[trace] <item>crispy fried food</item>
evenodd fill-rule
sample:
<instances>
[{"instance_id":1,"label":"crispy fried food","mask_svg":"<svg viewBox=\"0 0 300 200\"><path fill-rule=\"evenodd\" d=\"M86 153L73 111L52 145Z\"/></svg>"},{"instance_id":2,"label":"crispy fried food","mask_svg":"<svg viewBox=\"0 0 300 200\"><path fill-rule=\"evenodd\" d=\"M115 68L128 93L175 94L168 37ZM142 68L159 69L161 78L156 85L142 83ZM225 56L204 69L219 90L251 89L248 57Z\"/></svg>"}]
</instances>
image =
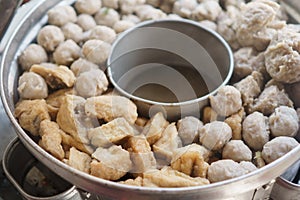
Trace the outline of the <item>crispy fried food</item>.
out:
<instances>
[{"instance_id":1,"label":"crispy fried food","mask_svg":"<svg viewBox=\"0 0 300 200\"><path fill-rule=\"evenodd\" d=\"M120 146L113 145L107 149L101 147L97 148L95 152L92 154L92 158L97 159L92 161L91 166L91 174L98 177L109 180L117 180L124 176L126 173L130 171L132 167L132 163L130 159L130 155L128 151L125 150Z\"/></svg>"},{"instance_id":2,"label":"crispy fried food","mask_svg":"<svg viewBox=\"0 0 300 200\"><path fill-rule=\"evenodd\" d=\"M40 143L41 141L42 146L45 150L49 152L54 156L60 160L63 160L64 156L65 158L65 153L62 146L62 133L60 132L64 132L59 128L58 124L49 120L43 120L40 124L40 128L39 133L41 137Z\"/></svg>"},{"instance_id":3,"label":"crispy fried food","mask_svg":"<svg viewBox=\"0 0 300 200\"><path fill-rule=\"evenodd\" d=\"M48 85L53 89L59 89L68 87L72 87L74 84L76 79L73 73L68 67L64 66L51 66L53 67L47 66L48 67L41 65L33 65L30 69L31 72L34 72L38 74L43 77Z\"/></svg>"},{"instance_id":4,"label":"crispy fried food","mask_svg":"<svg viewBox=\"0 0 300 200\"><path fill-rule=\"evenodd\" d=\"M167 122L162 113L158 112L160 113L155 114L147 123L144 128L142 132L146 137L150 145L151 145L158 141L162 134L162 133L169 123L170 122Z\"/></svg>"},{"instance_id":5,"label":"crispy fried food","mask_svg":"<svg viewBox=\"0 0 300 200\"><path fill-rule=\"evenodd\" d=\"M74 168L84 172L86 173L90 173L91 164L92 158L87 154L78 150L74 147L71 147L70 150L69 159L67 160L67 164Z\"/></svg>"},{"instance_id":6,"label":"crispy fried food","mask_svg":"<svg viewBox=\"0 0 300 200\"><path fill-rule=\"evenodd\" d=\"M42 100L23 100L20 102L16 104L15 112L15 116L18 120L22 128L23 128L31 133L32 135L37 136L39 135L40 124L42 121L47 119L50 120L50 115L49 115L47 106L46 102L43 98Z\"/></svg>"},{"instance_id":7,"label":"crispy fried food","mask_svg":"<svg viewBox=\"0 0 300 200\"><path fill-rule=\"evenodd\" d=\"M160 170L152 170L147 172L143 174L144 181L143 182L143 186L158 187L183 187L194 186L205 185L209 184L209 181L205 178L198 177L194 178L187 175L183 173L173 169L170 167L165 167Z\"/></svg>"},{"instance_id":8,"label":"crispy fried food","mask_svg":"<svg viewBox=\"0 0 300 200\"><path fill-rule=\"evenodd\" d=\"M132 125L127 122L124 118L117 118L99 127L89 130L88 135L89 138L92 144L97 147L106 147L110 146L114 144L118 144L125 139L129 137L134 135L134 130Z\"/></svg>"},{"instance_id":9,"label":"crispy fried food","mask_svg":"<svg viewBox=\"0 0 300 200\"><path fill-rule=\"evenodd\" d=\"M87 101L85 105L85 111L87 115L93 117L97 117L98 119L102 119L107 122L112 121L112 120L117 118L122 117L132 124L136 121L138 115L137 112L137 108L135 104L130 100L125 97L120 96L108 95L104 95L102 96L92 97L87 99Z\"/></svg>"},{"instance_id":10,"label":"crispy fried food","mask_svg":"<svg viewBox=\"0 0 300 200\"><path fill-rule=\"evenodd\" d=\"M208 158L211 152L204 147L200 145L196 144L192 144L187 146L186 146L175 150L172 158L171 165L172 169L176 170L192 177L199 177L206 178L207 172L209 165L206 161L208 161Z\"/></svg>"},{"instance_id":11,"label":"crispy fried food","mask_svg":"<svg viewBox=\"0 0 300 200\"><path fill-rule=\"evenodd\" d=\"M57 122L62 130L71 135L76 140L81 143L83 143L88 144L89 142L88 135L87 134L88 130L94 128L94 127L97 122L85 115L84 108L85 102L86 102L84 98L78 96L72 95L66 95L61 103L57 116Z\"/></svg>"}]
</instances>

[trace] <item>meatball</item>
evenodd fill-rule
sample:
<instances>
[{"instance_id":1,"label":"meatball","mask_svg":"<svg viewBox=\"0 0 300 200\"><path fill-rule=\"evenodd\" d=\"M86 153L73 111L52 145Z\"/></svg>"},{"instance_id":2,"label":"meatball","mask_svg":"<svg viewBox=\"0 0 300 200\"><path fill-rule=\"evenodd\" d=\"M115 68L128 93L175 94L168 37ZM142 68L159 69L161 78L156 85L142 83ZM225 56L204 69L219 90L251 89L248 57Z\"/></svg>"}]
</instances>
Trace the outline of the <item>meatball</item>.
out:
<instances>
[{"instance_id":1,"label":"meatball","mask_svg":"<svg viewBox=\"0 0 300 200\"><path fill-rule=\"evenodd\" d=\"M149 5L141 5L136 7L136 12L137 16L142 20L140 21L151 20L157 20L162 19L167 17L167 15L159 9L157 9Z\"/></svg>"},{"instance_id":2,"label":"meatball","mask_svg":"<svg viewBox=\"0 0 300 200\"><path fill-rule=\"evenodd\" d=\"M77 19L77 15L76 12L73 7L69 6L70 5L67 5L63 6L57 6L49 10L47 14L48 16L48 23L52 25L61 26L62 26L68 23L69 22L75 23Z\"/></svg>"},{"instance_id":3,"label":"meatball","mask_svg":"<svg viewBox=\"0 0 300 200\"><path fill-rule=\"evenodd\" d=\"M119 0L120 9L122 14L132 14L135 10L136 6L145 4L146 0Z\"/></svg>"},{"instance_id":4,"label":"meatball","mask_svg":"<svg viewBox=\"0 0 300 200\"><path fill-rule=\"evenodd\" d=\"M204 21L200 21L199 24L205 27L214 31L218 30L217 29L217 24L215 22L208 20L202 20Z\"/></svg>"},{"instance_id":5,"label":"meatball","mask_svg":"<svg viewBox=\"0 0 300 200\"><path fill-rule=\"evenodd\" d=\"M70 68L76 77L78 77L81 73L89 71L95 69L99 69L99 66L85 59L81 58L79 58L79 59L72 63L72 66L71 64Z\"/></svg>"},{"instance_id":6,"label":"meatball","mask_svg":"<svg viewBox=\"0 0 300 200\"><path fill-rule=\"evenodd\" d=\"M137 24L141 21L139 17L135 15L131 14L129 15L124 15L122 16L122 20L131 22L135 24Z\"/></svg>"},{"instance_id":7,"label":"meatball","mask_svg":"<svg viewBox=\"0 0 300 200\"><path fill-rule=\"evenodd\" d=\"M210 96L210 100L211 106L219 115L224 116L228 116L237 112L241 109L242 105L241 94L235 87L231 86L224 86L220 88L216 96Z\"/></svg>"},{"instance_id":8,"label":"meatball","mask_svg":"<svg viewBox=\"0 0 300 200\"><path fill-rule=\"evenodd\" d=\"M66 24L61 28L65 37L65 39L70 39L76 42L77 43L81 42L83 38L83 30L79 25L72 23L68 23Z\"/></svg>"},{"instance_id":9,"label":"meatball","mask_svg":"<svg viewBox=\"0 0 300 200\"><path fill-rule=\"evenodd\" d=\"M77 19L77 22L76 23L84 30L82 31L87 31L95 27L96 25L96 23L94 19L91 15L85 14L80 14Z\"/></svg>"},{"instance_id":10,"label":"meatball","mask_svg":"<svg viewBox=\"0 0 300 200\"><path fill-rule=\"evenodd\" d=\"M271 77L276 80L285 83L294 83L300 81L300 50L299 46L300 40L300 33L295 32L288 29L284 29L279 31L278 31L277 35L272 39L271 43L265 52L265 60L266 68Z\"/></svg>"},{"instance_id":11,"label":"meatball","mask_svg":"<svg viewBox=\"0 0 300 200\"><path fill-rule=\"evenodd\" d=\"M266 143L263 148L262 152L262 156L264 160L266 163L270 163L283 156L294 148L296 148L299 144L294 138L290 137L283 136L279 136Z\"/></svg>"},{"instance_id":12,"label":"meatball","mask_svg":"<svg viewBox=\"0 0 300 200\"><path fill-rule=\"evenodd\" d=\"M80 13L83 13L91 15L95 14L95 13L101 8L102 4L101 0L77 0L75 4L75 6L76 10Z\"/></svg>"},{"instance_id":13,"label":"meatball","mask_svg":"<svg viewBox=\"0 0 300 200\"><path fill-rule=\"evenodd\" d=\"M59 27L51 25L46 25L48 26L45 26L40 30L38 34L37 39L38 44L45 48L48 51L54 51L57 46L65 40L64 34L63 33Z\"/></svg>"},{"instance_id":14,"label":"meatball","mask_svg":"<svg viewBox=\"0 0 300 200\"><path fill-rule=\"evenodd\" d=\"M299 128L299 126L298 121L299 121L296 110L290 107L285 106L281 106L276 108L274 113L269 117L269 121L271 134L275 137L280 136L290 136L292 137L296 135Z\"/></svg>"},{"instance_id":15,"label":"meatball","mask_svg":"<svg viewBox=\"0 0 300 200\"><path fill-rule=\"evenodd\" d=\"M268 117L264 116L262 113L258 112L254 112L246 117L242 125L242 136L247 145L251 148L257 151L262 149L265 144L269 141L269 134L270 134L268 121Z\"/></svg>"},{"instance_id":16,"label":"meatball","mask_svg":"<svg viewBox=\"0 0 300 200\"><path fill-rule=\"evenodd\" d=\"M113 26L116 22L120 20L120 16L118 12L116 10L109 8L101 8L95 15L94 17L96 22L98 25L102 25L110 27L114 27Z\"/></svg>"},{"instance_id":17,"label":"meatball","mask_svg":"<svg viewBox=\"0 0 300 200\"><path fill-rule=\"evenodd\" d=\"M245 174L245 170L236 162L232 160L226 159L225 160L221 160L214 162L209 166L208 171L208 176L207 176L210 182L213 183L226 180L244 175Z\"/></svg>"},{"instance_id":18,"label":"meatball","mask_svg":"<svg viewBox=\"0 0 300 200\"><path fill-rule=\"evenodd\" d=\"M120 33L125 31L126 30L133 27L135 24L133 22L124 20L119 20L121 21L116 22L113 27L113 29L117 32L115 33Z\"/></svg>"},{"instance_id":19,"label":"meatball","mask_svg":"<svg viewBox=\"0 0 300 200\"><path fill-rule=\"evenodd\" d=\"M47 98L48 94L48 88L45 80L39 75L33 72L25 72L20 76L18 84L18 91L21 99L42 99Z\"/></svg>"},{"instance_id":20,"label":"meatball","mask_svg":"<svg viewBox=\"0 0 300 200\"><path fill-rule=\"evenodd\" d=\"M246 161L251 161L252 159L252 153L248 146L241 140L230 140L224 147L222 153L222 158L225 159L231 159L237 162Z\"/></svg>"},{"instance_id":21,"label":"meatball","mask_svg":"<svg viewBox=\"0 0 300 200\"><path fill-rule=\"evenodd\" d=\"M113 29L106 26L99 26L101 25L97 26L92 29L91 30L90 34L89 39L94 39L101 40L108 43L113 43L113 42L116 38L116 33Z\"/></svg>"},{"instance_id":22,"label":"meatball","mask_svg":"<svg viewBox=\"0 0 300 200\"><path fill-rule=\"evenodd\" d=\"M83 45L82 50L82 52L85 58L90 61L96 64L102 65L107 59L110 53L111 49L111 45L108 43L101 40L89 40Z\"/></svg>"},{"instance_id":23,"label":"meatball","mask_svg":"<svg viewBox=\"0 0 300 200\"><path fill-rule=\"evenodd\" d=\"M60 65L64 65L69 66L72 62L80 57L80 47L72 40L68 40L60 44L54 52L53 54L53 58L56 63Z\"/></svg>"},{"instance_id":24,"label":"meatball","mask_svg":"<svg viewBox=\"0 0 300 200\"><path fill-rule=\"evenodd\" d=\"M291 107L293 106L293 102L289 99L288 95L286 94L284 90L280 90L276 85L272 85L270 86L265 88L258 98L259 99L255 99L255 103L249 107L249 111L252 112L257 111L261 112L265 115L269 115L273 113L275 109L276 108L280 106L287 106Z\"/></svg>"},{"instance_id":25,"label":"meatball","mask_svg":"<svg viewBox=\"0 0 300 200\"><path fill-rule=\"evenodd\" d=\"M195 20L200 21L205 20L216 21L219 15L222 11L222 9L218 2L214 1L205 1L201 3L192 11L191 19L192 18Z\"/></svg>"},{"instance_id":26,"label":"meatball","mask_svg":"<svg viewBox=\"0 0 300 200\"><path fill-rule=\"evenodd\" d=\"M83 97L86 98L100 95L107 90L108 85L108 81L105 74L102 70L98 69L92 69L92 70L85 72L81 73L78 77L75 84L75 88L78 94Z\"/></svg>"},{"instance_id":27,"label":"meatball","mask_svg":"<svg viewBox=\"0 0 300 200\"><path fill-rule=\"evenodd\" d=\"M106 7L114 9L118 9L119 7L119 0L102 0L103 6L104 7Z\"/></svg>"},{"instance_id":28,"label":"meatball","mask_svg":"<svg viewBox=\"0 0 300 200\"><path fill-rule=\"evenodd\" d=\"M174 3L173 12L173 13L177 14L182 17L189 18L191 17L192 12L197 6L198 5L197 0L179 0Z\"/></svg>"},{"instance_id":29,"label":"meatball","mask_svg":"<svg viewBox=\"0 0 300 200\"><path fill-rule=\"evenodd\" d=\"M279 6L277 3L277 8L260 1L254 1L256 2L251 2L242 7L241 14L237 21L237 36L239 43L243 46L251 46L255 47L259 51L264 50L269 44L273 36L277 32L273 29L267 28L267 25L272 22L276 15L277 10Z\"/></svg>"},{"instance_id":30,"label":"meatball","mask_svg":"<svg viewBox=\"0 0 300 200\"><path fill-rule=\"evenodd\" d=\"M209 123L204 125L199 131L200 142L201 142L203 146L210 150L221 150L226 143L232 138L232 131L229 125L224 122L216 121Z\"/></svg>"},{"instance_id":31,"label":"meatball","mask_svg":"<svg viewBox=\"0 0 300 200\"><path fill-rule=\"evenodd\" d=\"M49 61L48 60L48 56L44 48L41 46L37 44L30 44L21 54L18 61L21 66L23 70L28 71L33 64L38 64Z\"/></svg>"},{"instance_id":32,"label":"meatball","mask_svg":"<svg viewBox=\"0 0 300 200\"><path fill-rule=\"evenodd\" d=\"M197 138L198 140L198 133L199 129L203 126L203 123L198 119L194 117L190 116L188 117L186 117L178 121L177 126L179 135L182 141L183 145L187 145L193 143L193 141Z\"/></svg>"}]
</instances>

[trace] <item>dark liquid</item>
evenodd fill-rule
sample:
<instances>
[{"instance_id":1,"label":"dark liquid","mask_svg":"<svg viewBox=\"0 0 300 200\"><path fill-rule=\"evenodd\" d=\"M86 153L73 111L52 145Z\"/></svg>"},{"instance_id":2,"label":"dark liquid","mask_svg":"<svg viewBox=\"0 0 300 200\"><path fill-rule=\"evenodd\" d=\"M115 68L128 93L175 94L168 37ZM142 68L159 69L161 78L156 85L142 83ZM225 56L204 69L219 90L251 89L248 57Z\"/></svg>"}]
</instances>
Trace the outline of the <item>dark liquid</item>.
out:
<instances>
[{"instance_id":1,"label":"dark liquid","mask_svg":"<svg viewBox=\"0 0 300 200\"><path fill-rule=\"evenodd\" d=\"M167 87L163 85L154 83L148 83L141 86L134 91L133 95L146 99L159 102L170 103L174 103L186 101L201 97L205 95L209 92L205 82L202 77L196 69L189 67L172 67L175 69L183 76L184 76L184 80L174 79L172 83L177 90L174 91ZM155 76L158 75L159 71L154 71L156 72L151 72L151 76ZM187 90L184 85L188 85Z\"/></svg>"}]
</instances>

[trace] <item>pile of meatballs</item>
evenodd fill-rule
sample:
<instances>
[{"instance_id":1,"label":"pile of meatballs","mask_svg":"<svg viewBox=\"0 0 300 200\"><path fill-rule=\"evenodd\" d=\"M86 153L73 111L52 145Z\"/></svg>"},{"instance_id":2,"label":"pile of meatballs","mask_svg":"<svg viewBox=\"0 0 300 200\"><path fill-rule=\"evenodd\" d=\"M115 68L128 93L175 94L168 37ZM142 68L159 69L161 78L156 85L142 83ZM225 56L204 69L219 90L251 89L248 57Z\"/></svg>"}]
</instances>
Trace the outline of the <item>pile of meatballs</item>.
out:
<instances>
[{"instance_id":1,"label":"pile of meatballs","mask_svg":"<svg viewBox=\"0 0 300 200\"><path fill-rule=\"evenodd\" d=\"M152 187L185 187L209 184L241 176L256 170L278 159L299 145L295 137L299 135L300 95L300 25L288 24L286 11L274 0L257 0L247 3L243 0L78 0L72 5L61 4L47 11L48 23L40 29L35 40L19 55L18 62L24 73L19 77L18 86L19 100L15 107L15 116L22 128L28 132L38 143L44 149L59 160L76 169L101 178L129 185ZM138 115L137 107L131 100L115 93L106 75L106 61L111 51L111 46L120 33L145 20L178 19L184 18L193 20L204 26L217 32L228 42L234 52L234 74L229 85L222 87L215 96L209 97L209 105L202 110L200 119L188 116L173 122L167 121L162 113L157 113L149 119Z\"/></svg>"}]
</instances>

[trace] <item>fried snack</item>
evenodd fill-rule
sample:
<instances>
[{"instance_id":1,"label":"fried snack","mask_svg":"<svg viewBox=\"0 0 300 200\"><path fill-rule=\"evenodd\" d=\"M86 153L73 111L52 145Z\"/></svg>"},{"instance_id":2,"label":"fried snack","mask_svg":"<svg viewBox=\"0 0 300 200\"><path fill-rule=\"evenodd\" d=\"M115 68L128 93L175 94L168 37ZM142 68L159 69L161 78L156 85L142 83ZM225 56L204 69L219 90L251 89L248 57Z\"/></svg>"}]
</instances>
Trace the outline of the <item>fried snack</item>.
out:
<instances>
[{"instance_id":1,"label":"fried snack","mask_svg":"<svg viewBox=\"0 0 300 200\"><path fill-rule=\"evenodd\" d=\"M98 122L91 118L85 115L84 108L86 102L84 98L78 96L72 95L66 95L63 99L57 115L57 122L61 129L72 136L77 141L81 143L88 144L90 142L87 134L88 130L94 128L94 127Z\"/></svg>"},{"instance_id":2,"label":"fried snack","mask_svg":"<svg viewBox=\"0 0 300 200\"><path fill-rule=\"evenodd\" d=\"M123 118L117 118L99 127L92 129L88 131L88 136L92 144L97 147L106 147L110 146L114 144L119 144L126 139L134 135L134 130L132 126Z\"/></svg>"},{"instance_id":3,"label":"fried snack","mask_svg":"<svg viewBox=\"0 0 300 200\"><path fill-rule=\"evenodd\" d=\"M157 168L156 167L156 160L149 144L147 140L144 135L140 135L136 136L130 137L125 145L125 149L130 152L130 157L132 161L133 165L133 167L131 171L133 173L143 173L149 170Z\"/></svg>"},{"instance_id":4,"label":"fried snack","mask_svg":"<svg viewBox=\"0 0 300 200\"><path fill-rule=\"evenodd\" d=\"M39 134L41 137L40 143L43 148L47 151L51 153L52 155L60 160L63 160L65 156L65 153L62 146L62 137L63 131L59 128L58 124L49 120L44 120L40 123L40 127Z\"/></svg>"},{"instance_id":5,"label":"fried snack","mask_svg":"<svg viewBox=\"0 0 300 200\"><path fill-rule=\"evenodd\" d=\"M209 184L209 181L205 178L198 177L194 178L187 175L176 170L174 170L170 167L165 167L160 170L152 170L145 173L143 175L144 180L143 181L143 186L158 187L181 187L196 186L205 185Z\"/></svg>"},{"instance_id":6,"label":"fried snack","mask_svg":"<svg viewBox=\"0 0 300 200\"><path fill-rule=\"evenodd\" d=\"M169 122L164 118L163 114L159 112L160 113L155 114L147 123L144 128L142 132L146 137L150 145L154 144L156 142L160 139L162 134L164 130L169 124Z\"/></svg>"},{"instance_id":7,"label":"fried snack","mask_svg":"<svg viewBox=\"0 0 300 200\"><path fill-rule=\"evenodd\" d=\"M72 87L74 84L76 79L73 73L68 67L64 66L57 66L53 67L47 66L47 67L40 65L33 65L30 70L32 72L34 72L42 76L45 80L48 85L53 89L60 89L68 87Z\"/></svg>"},{"instance_id":8,"label":"fried snack","mask_svg":"<svg viewBox=\"0 0 300 200\"><path fill-rule=\"evenodd\" d=\"M46 102L43 98L42 100L23 100L16 104L16 106L14 114L15 116L18 120L21 127L30 132L33 136L37 136L39 135L40 123L44 120L50 120L50 115L49 115L47 106Z\"/></svg>"},{"instance_id":9,"label":"fried snack","mask_svg":"<svg viewBox=\"0 0 300 200\"><path fill-rule=\"evenodd\" d=\"M232 130L232 139L235 140L241 140L242 138L242 122L245 116L244 108L243 110L242 108L239 112L232 115L227 118L226 118L224 122L228 124Z\"/></svg>"},{"instance_id":10,"label":"fried snack","mask_svg":"<svg viewBox=\"0 0 300 200\"><path fill-rule=\"evenodd\" d=\"M74 168L84 172L86 173L90 173L91 165L92 158L87 154L83 152L79 151L74 147L71 147L70 150L69 157L67 161L65 162L69 165Z\"/></svg>"},{"instance_id":11,"label":"fried snack","mask_svg":"<svg viewBox=\"0 0 300 200\"><path fill-rule=\"evenodd\" d=\"M206 178L207 172L209 165L206 161L208 161L211 152L204 147L200 145L195 144L191 144L191 145L186 146L175 150L172 158L171 165L172 169L176 170L192 177L199 177Z\"/></svg>"},{"instance_id":12,"label":"fried snack","mask_svg":"<svg viewBox=\"0 0 300 200\"><path fill-rule=\"evenodd\" d=\"M172 157L173 154L176 149L182 147L182 142L179 136L176 128L175 123L172 123L168 125L163 132L161 137L157 142L153 144L153 151L155 155L155 156L168 162L168 163L171 161Z\"/></svg>"},{"instance_id":13,"label":"fried snack","mask_svg":"<svg viewBox=\"0 0 300 200\"><path fill-rule=\"evenodd\" d=\"M113 145L107 149L99 147L96 150L92 155L92 158L97 159L92 161L91 166L91 174L98 177L109 180L117 180L124 176L126 173L130 171L132 167L132 163L130 159L130 155L129 152L123 149L119 146Z\"/></svg>"},{"instance_id":14,"label":"fried snack","mask_svg":"<svg viewBox=\"0 0 300 200\"><path fill-rule=\"evenodd\" d=\"M104 96L100 96L88 98L85 105L85 111L88 116L93 117L97 117L98 119L102 119L107 122L112 121L112 120L117 118L122 117L127 120L130 124L134 124L136 120L138 115L137 112L137 108L135 104L130 100L125 97L119 96L110 95L106 95Z\"/></svg>"}]
</instances>

